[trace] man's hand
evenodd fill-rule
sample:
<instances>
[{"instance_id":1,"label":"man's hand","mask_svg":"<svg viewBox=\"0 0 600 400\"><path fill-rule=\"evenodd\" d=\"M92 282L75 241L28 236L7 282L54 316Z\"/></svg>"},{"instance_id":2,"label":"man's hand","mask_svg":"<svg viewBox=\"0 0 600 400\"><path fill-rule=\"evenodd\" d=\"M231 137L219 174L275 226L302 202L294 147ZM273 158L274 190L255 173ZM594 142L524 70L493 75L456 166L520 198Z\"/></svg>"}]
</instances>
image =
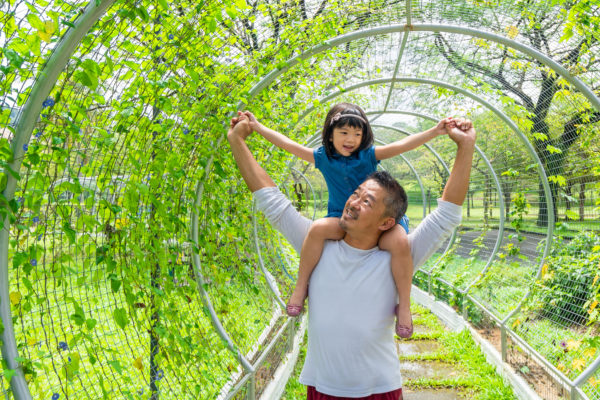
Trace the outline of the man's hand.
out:
<instances>
[{"instance_id":1,"label":"man's hand","mask_svg":"<svg viewBox=\"0 0 600 400\"><path fill-rule=\"evenodd\" d=\"M227 137L229 141L233 140L238 137L245 141L246 138L252 133L252 129L250 128L248 118L244 113L238 112L238 116L231 119L230 123L230 127L228 132Z\"/></svg>"},{"instance_id":2,"label":"man's hand","mask_svg":"<svg viewBox=\"0 0 600 400\"><path fill-rule=\"evenodd\" d=\"M471 121L467 119L461 118L456 118L451 121L446 127L448 128L448 134L451 139L460 146L463 145L467 145L474 146L476 138L476 132Z\"/></svg>"},{"instance_id":3,"label":"man's hand","mask_svg":"<svg viewBox=\"0 0 600 400\"><path fill-rule=\"evenodd\" d=\"M250 128L255 132L259 132L259 129L261 125L260 123L254 115L250 111L246 111L242 112L238 111L238 115L244 115L247 117L249 124Z\"/></svg>"}]
</instances>

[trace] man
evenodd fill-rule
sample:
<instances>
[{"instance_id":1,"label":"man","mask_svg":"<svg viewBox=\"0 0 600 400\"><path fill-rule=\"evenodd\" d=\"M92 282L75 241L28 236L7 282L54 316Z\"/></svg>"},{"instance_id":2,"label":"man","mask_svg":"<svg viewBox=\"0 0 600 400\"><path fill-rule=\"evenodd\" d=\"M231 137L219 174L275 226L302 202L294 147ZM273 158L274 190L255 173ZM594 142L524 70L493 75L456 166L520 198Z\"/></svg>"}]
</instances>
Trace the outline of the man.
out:
<instances>
[{"instance_id":1,"label":"man","mask_svg":"<svg viewBox=\"0 0 600 400\"><path fill-rule=\"evenodd\" d=\"M397 294L390 268L390 255L376 247L381 233L395 225L395 219L389 211L396 204L403 189L388 173L376 172L360 185L347 201L339 225L346 231L343 240L327 242L319 262L310 279L308 345L307 356L299 381L307 386L307 399L312 400L330 400L342 398L380 400L402 400L402 383L394 339L394 310ZM457 144L457 153L453 167L437 209L423 220L409 236L410 247L403 250L411 252L415 268L422 264L443 242L460 222L462 213L461 207L467 192L476 136L475 130L469 120L455 119L447 129L448 136ZM264 212L272 225L282 232L298 252L312 221L301 216L277 188L267 173L256 161L245 142L246 137L251 134L246 116L232 119L228 139L238 167L260 210Z\"/></svg>"}]
</instances>

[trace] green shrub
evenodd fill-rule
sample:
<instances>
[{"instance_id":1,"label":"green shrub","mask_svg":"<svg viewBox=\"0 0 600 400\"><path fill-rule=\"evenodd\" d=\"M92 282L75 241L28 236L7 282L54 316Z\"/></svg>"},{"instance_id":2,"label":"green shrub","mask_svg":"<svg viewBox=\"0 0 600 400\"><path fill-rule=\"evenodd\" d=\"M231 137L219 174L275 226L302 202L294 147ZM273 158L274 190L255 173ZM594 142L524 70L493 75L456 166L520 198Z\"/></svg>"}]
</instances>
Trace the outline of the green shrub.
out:
<instances>
[{"instance_id":1,"label":"green shrub","mask_svg":"<svg viewBox=\"0 0 600 400\"><path fill-rule=\"evenodd\" d=\"M554 245L543 267L540 279L537 286L540 312L542 316L566 325L576 324L581 325L589 321L590 315L586 306L594 293L595 277L598 273L598 250L600 250L600 236L594 232L582 232L569 241L559 238Z\"/></svg>"}]
</instances>

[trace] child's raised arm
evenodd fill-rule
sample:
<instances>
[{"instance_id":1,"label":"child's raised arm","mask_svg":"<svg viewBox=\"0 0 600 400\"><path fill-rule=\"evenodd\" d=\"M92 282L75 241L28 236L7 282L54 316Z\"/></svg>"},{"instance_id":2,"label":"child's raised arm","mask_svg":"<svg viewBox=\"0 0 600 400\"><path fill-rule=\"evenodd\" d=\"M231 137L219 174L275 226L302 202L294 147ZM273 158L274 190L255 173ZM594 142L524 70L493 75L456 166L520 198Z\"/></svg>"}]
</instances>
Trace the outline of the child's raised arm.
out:
<instances>
[{"instance_id":1,"label":"child's raised arm","mask_svg":"<svg viewBox=\"0 0 600 400\"><path fill-rule=\"evenodd\" d=\"M435 126L423 132L413 135L411 135L398 141L381 146L375 146L375 156L377 160L387 159L414 149L426 143L432 139L440 135L445 134L453 127L453 119L450 117L443 119Z\"/></svg>"},{"instance_id":2,"label":"child's raised arm","mask_svg":"<svg viewBox=\"0 0 600 400\"><path fill-rule=\"evenodd\" d=\"M274 145L308 162L315 163L313 149L302 145L294 141L282 134L261 124L252 113L248 111L242 112L247 116L252 130L258 133ZM243 113L239 111L238 114Z\"/></svg>"}]
</instances>

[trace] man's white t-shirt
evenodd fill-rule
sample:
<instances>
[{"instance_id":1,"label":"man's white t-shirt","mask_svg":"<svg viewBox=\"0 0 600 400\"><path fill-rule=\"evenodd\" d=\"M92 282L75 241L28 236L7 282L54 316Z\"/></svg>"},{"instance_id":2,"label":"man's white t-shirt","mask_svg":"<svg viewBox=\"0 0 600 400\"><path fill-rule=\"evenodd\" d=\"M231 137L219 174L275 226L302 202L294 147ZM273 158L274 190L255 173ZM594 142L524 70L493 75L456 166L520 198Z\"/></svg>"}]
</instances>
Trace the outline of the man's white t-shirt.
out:
<instances>
[{"instance_id":1,"label":"man's white t-shirt","mask_svg":"<svg viewBox=\"0 0 600 400\"><path fill-rule=\"evenodd\" d=\"M372 394L389 392L402 387L399 361L394 339L394 308L397 302L397 294L390 266L390 254L376 247L368 250L357 249L342 241L326 241L321 258L310 278L308 304L309 309L308 346L305 362L300 378L302 384L315 387L317 391L333 396L346 397L364 397ZM408 236L415 270L437 249L459 224L462 216L461 206L438 199L438 208L424 219ZM312 222L299 214L288 199L276 188L269 187L256 191L254 195L258 209L264 212L272 225L283 233L298 252Z\"/></svg>"}]
</instances>

